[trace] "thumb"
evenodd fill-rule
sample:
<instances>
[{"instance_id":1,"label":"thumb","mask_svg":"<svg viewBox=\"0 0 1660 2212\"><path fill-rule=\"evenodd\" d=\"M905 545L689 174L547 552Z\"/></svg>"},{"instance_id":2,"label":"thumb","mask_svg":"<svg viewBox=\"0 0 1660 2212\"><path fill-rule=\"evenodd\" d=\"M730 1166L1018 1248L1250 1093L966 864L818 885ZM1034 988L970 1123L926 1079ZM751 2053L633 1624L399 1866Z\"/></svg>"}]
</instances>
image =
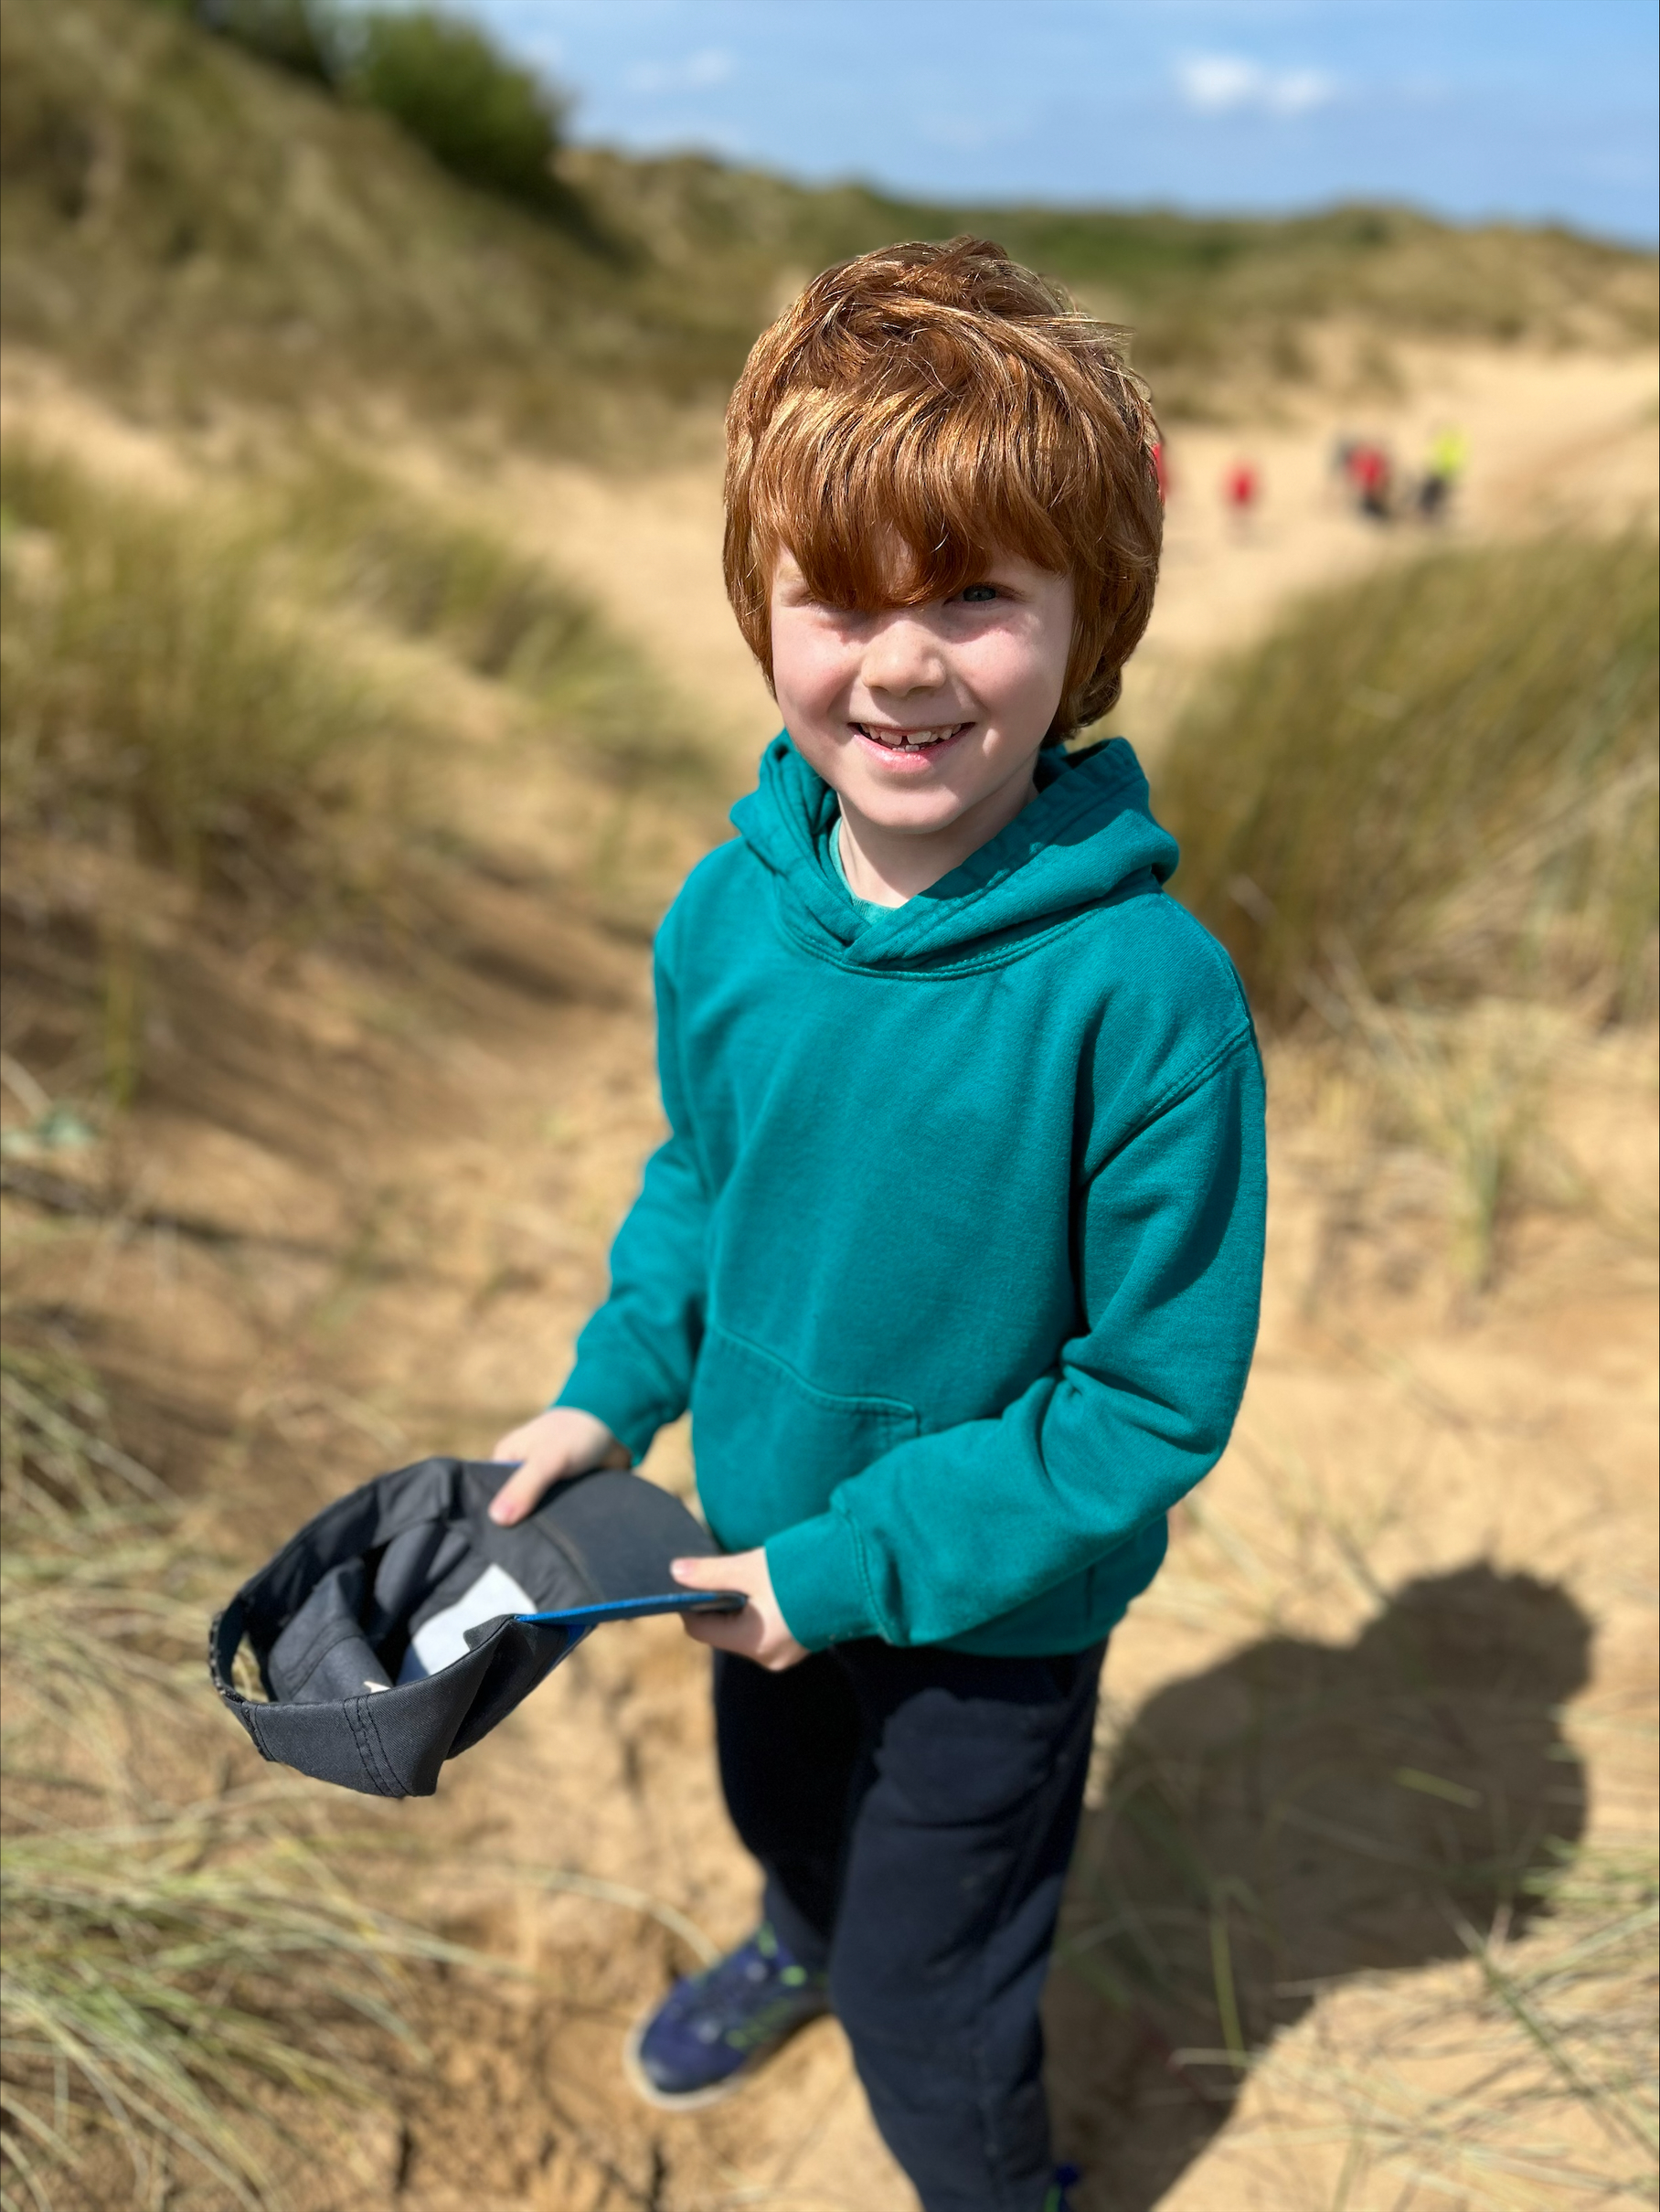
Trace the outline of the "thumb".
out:
<instances>
[{"instance_id":1,"label":"thumb","mask_svg":"<svg viewBox=\"0 0 1660 2212\"><path fill-rule=\"evenodd\" d=\"M676 1558L671 1562L671 1571L676 1582L690 1589L730 1589L732 1585L729 1560L718 1557Z\"/></svg>"},{"instance_id":2,"label":"thumb","mask_svg":"<svg viewBox=\"0 0 1660 2212\"><path fill-rule=\"evenodd\" d=\"M512 1526L523 1519L535 1506L552 1481L557 1471L535 1461L526 1461L497 1492L488 1509L490 1518L498 1525Z\"/></svg>"}]
</instances>

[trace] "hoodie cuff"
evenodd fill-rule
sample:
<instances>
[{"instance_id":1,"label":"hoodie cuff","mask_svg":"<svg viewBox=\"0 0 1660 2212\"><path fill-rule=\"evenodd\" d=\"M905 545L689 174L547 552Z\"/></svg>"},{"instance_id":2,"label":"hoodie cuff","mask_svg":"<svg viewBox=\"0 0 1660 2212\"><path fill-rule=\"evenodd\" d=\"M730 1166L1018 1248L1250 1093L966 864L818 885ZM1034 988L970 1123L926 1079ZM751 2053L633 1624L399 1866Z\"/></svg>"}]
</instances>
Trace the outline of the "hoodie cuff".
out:
<instances>
[{"instance_id":1,"label":"hoodie cuff","mask_svg":"<svg viewBox=\"0 0 1660 2212\"><path fill-rule=\"evenodd\" d=\"M657 1399L648 1399L641 1393L639 1376L599 1358L580 1359L551 1406L575 1408L601 1420L628 1451L636 1465L644 1456L659 1429L675 1416Z\"/></svg>"},{"instance_id":2,"label":"hoodie cuff","mask_svg":"<svg viewBox=\"0 0 1660 2212\"><path fill-rule=\"evenodd\" d=\"M880 1637L885 1633L867 1593L857 1537L851 1524L833 1511L787 1528L766 1543L765 1552L774 1593L791 1633L810 1651L863 1637Z\"/></svg>"}]
</instances>

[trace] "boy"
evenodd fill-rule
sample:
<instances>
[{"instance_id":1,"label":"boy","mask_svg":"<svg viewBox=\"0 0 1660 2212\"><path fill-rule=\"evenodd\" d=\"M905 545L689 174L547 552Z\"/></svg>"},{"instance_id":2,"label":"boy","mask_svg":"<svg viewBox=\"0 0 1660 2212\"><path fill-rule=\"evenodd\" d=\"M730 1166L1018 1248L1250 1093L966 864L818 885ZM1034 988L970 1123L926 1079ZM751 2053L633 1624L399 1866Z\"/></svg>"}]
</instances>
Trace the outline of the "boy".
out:
<instances>
[{"instance_id":1,"label":"boy","mask_svg":"<svg viewBox=\"0 0 1660 2212\"><path fill-rule=\"evenodd\" d=\"M1104 1639L1163 1558L1166 1511L1218 1459L1238 1407L1256 1330L1264 1206L1261 1072L1248 1013L1226 956L1161 888L1177 857L1122 740L1067 754L1059 741L1110 707L1150 611L1161 531L1151 412L1105 330L985 241L892 247L827 272L758 341L729 409L727 586L785 718L729 842L697 866L657 941L661 1078L671 1130L613 1248L612 1293L587 1326L557 1405L496 1444L518 1466L495 1509L514 1521L560 1475L639 1458L658 1427L691 1406L701 1503L728 1558L681 1563L683 1583L743 1590L743 1611L687 1622L713 1647L720 1775L736 1829L763 1870L764 1920L730 1958L678 1985L631 2041L634 2081L659 2104L694 2106L730 2089L805 2018L832 2008L845 2027L878 2124L929 2212L1036 2212L1057 2200L1040 2072L1039 1997L1082 1794Z\"/></svg>"}]
</instances>

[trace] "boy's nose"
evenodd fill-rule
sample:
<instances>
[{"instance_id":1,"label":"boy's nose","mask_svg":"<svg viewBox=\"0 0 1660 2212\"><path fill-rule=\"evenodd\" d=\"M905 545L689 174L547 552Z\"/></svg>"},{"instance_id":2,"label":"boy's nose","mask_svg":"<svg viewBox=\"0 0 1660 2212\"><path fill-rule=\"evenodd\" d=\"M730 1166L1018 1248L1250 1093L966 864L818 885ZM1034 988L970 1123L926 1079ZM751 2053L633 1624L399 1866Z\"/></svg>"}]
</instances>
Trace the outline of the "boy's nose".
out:
<instances>
[{"instance_id":1,"label":"boy's nose","mask_svg":"<svg viewBox=\"0 0 1660 2212\"><path fill-rule=\"evenodd\" d=\"M892 697L940 687L946 678L946 666L939 644L927 627L908 610L896 610L878 623L867 641L861 673L868 688Z\"/></svg>"}]
</instances>

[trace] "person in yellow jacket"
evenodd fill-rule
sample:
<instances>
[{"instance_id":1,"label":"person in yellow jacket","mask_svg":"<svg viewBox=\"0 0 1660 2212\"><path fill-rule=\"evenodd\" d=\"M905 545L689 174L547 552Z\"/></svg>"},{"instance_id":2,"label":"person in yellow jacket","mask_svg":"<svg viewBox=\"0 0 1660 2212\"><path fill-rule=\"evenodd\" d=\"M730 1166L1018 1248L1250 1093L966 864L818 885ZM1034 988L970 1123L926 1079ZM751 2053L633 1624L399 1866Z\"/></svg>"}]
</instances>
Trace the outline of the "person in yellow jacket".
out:
<instances>
[{"instance_id":1,"label":"person in yellow jacket","mask_svg":"<svg viewBox=\"0 0 1660 2212\"><path fill-rule=\"evenodd\" d=\"M1458 484L1468 463L1468 439L1462 428L1445 424L1432 436L1427 455L1425 473L1419 488L1419 506L1421 516L1429 522L1444 518Z\"/></svg>"}]
</instances>

